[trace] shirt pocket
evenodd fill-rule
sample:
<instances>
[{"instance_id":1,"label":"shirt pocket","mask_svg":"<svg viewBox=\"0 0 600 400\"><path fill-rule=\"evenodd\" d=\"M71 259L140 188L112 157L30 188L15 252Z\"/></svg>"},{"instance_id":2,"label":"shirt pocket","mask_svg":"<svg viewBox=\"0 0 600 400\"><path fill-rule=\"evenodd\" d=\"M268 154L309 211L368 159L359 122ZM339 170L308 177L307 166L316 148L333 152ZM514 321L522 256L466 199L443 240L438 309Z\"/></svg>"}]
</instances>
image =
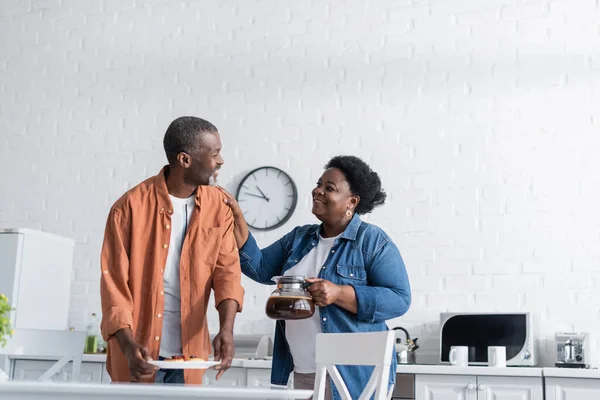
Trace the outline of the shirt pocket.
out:
<instances>
[{"instance_id":1,"label":"shirt pocket","mask_svg":"<svg viewBox=\"0 0 600 400\"><path fill-rule=\"evenodd\" d=\"M206 263L212 270L216 265L220 250L223 231L223 228L214 227L216 228L198 228L194 240L190 243L192 247L192 252L194 259Z\"/></svg>"},{"instance_id":2,"label":"shirt pocket","mask_svg":"<svg viewBox=\"0 0 600 400\"><path fill-rule=\"evenodd\" d=\"M341 284L356 285L367 285L367 273L364 267L360 266L349 266L337 265L336 270L337 279L341 280Z\"/></svg>"}]
</instances>

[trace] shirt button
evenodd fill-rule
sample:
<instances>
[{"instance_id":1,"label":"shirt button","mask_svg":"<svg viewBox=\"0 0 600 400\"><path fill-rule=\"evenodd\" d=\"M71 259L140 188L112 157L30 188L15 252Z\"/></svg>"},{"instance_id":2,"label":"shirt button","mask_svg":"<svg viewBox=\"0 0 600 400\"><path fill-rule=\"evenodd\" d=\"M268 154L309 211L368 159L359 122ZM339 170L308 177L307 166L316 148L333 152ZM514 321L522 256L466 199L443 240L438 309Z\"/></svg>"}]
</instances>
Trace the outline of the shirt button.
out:
<instances>
[{"instance_id":1,"label":"shirt button","mask_svg":"<svg viewBox=\"0 0 600 400\"><path fill-rule=\"evenodd\" d=\"M103 272L104 274L108 274L108 270L104 270Z\"/></svg>"},{"instance_id":2,"label":"shirt button","mask_svg":"<svg viewBox=\"0 0 600 400\"><path fill-rule=\"evenodd\" d=\"M156 336L154 339L157 341L160 339L159 336Z\"/></svg>"},{"instance_id":3,"label":"shirt button","mask_svg":"<svg viewBox=\"0 0 600 400\"><path fill-rule=\"evenodd\" d=\"M325 321L328 319L325 317L321 319L324 321Z\"/></svg>"},{"instance_id":4,"label":"shirt button","mask_svg":"<svg viewBox=\"0 0 600 400\"><path fill-rule=\"evenodd\" d=\"M161 318L162 314L161 315L160 313L156 315L158 316L156 317Z\"/></svg>"},{"instance_id":5,"label":"shirt button","mask_svg":"<svg viewBox=\"0 0 600 400\"><path fill-rule=\"evenodd\" d=\"M169 246L167 244L163 244L163 248L167 249L166 248Z\"/></svg>"},{"instance_id":6,"label":"shirt button","mask_svg":"<svg viewBox=\"0 0 600 400\"><path fill-rule=\"evenodd\" d=\"M161 273L164 272L164 269L161 268L160 271Z\"/></svg>"},{"instance_id":7,"label":"shirt button","mask_svg":"<svg viewBox=\"0 0 600 400\"><path fill-rule=\"evenodd\" d=\"M332 250L331 253L335 253L335 250Z\"/></svg>"},{"instance_id":8,"label":"shirt button","mask_svg":"<svg viewBox=\"0 0 600 400\"><path fill-rule=\"evenodd\" d=\"M160 208L160 211L161 213L164 212L164 208Z\"/></svg>"},{"instance_id":9,"label":"shirt button","mask_svg":"<svg viewBox=\"0 0 600 400\"><path fill-rule=\"evenodd\" d=\"M160 295L164 295L164 291L160 291Z\"/></svg>"},{"instance_id":10,"label":"shirt button","mask_svg":"<svg viewBox=\"0 0 600 400\"><path fill-rule=\"evenodd\" d=\"M166 229L170 229L170 225L168 223L165 227Z\"/></svg>"},{"instance_id":11,"label":"shirt button","mask_svg":"<svg viewBox=\"0 0 600 400\"><path fill-rule=\"evenodd\" d=\"M315 245L314 241L312 244L311 242L311 246L315 246Z\"/></svg>"},{"instance_id":12,"label":"shirt button","mask_svg":"<svg viewBox=\"0 0 600 400\"><path fill-rule=\"evenodd\" d=\"M349 276L352 277L355 275L351 273L350 272Z\"/></svg>"}]
</instances>

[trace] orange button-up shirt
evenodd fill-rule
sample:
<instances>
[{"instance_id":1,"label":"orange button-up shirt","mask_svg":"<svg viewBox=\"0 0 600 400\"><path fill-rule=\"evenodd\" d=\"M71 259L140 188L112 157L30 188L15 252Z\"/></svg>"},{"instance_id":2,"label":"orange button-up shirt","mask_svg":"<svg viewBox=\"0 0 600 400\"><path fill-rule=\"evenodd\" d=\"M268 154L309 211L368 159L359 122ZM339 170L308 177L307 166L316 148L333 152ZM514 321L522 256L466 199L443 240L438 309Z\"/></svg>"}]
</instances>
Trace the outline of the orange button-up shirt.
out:
<instances>
[{"instance_id":1,"label":"orange button-up shirt","mask_svg":"<svg viewBox=\"0 0 600 400\"><path fill-rule=\"evenodd\" d=\"M148 179L127 192L111 208L107 222L101 256L101 293L102 313L101 332L108 345L107 370L114 382L130 382L128 363L113 336L120 329L130 327L137 342L147 347L153 359L158 359L162 329L162 316L164 308L164 286L163 275L166 263L171 233L171 217L173 208L166 185L165 176L168 165L156 176ZM234 223L231 209L223 202L224 196L216 187L199 186L195 194L195 206L181 252L180 266L181 328L183 355L207 358L211 351L211 346L206 316L211 288L214 292L216 306L225 299L237 300L241 312L244 293L241 283L241 272L238 251L233 233ZM184 376L186 383L201 384L204 370L185 369Z\"/></svg>"}]
</instances>

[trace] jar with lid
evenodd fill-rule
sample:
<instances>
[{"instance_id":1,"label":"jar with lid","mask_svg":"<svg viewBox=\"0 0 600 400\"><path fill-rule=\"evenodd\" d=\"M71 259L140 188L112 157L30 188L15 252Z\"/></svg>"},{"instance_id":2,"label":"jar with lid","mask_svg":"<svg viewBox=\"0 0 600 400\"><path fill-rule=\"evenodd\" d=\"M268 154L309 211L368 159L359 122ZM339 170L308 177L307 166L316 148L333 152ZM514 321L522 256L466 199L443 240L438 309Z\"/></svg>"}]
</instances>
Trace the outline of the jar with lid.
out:
<instances>
[{"instance_id":1,"label":"jar with lid","mask_svg":"<svg viewBox=\"0 0 600 400\"><path fill-rule=\"evenodd\" d=\"M297 275L293 276L282 276L274 278L277 284L277 289L273 291L267 301L266 308L266 314L269 318L277 320L296 320L309 318L315 313L315 306L312 298L310 294L306 289L311 284L306 282L305 277Z\"/></svg>"}]
</instances>

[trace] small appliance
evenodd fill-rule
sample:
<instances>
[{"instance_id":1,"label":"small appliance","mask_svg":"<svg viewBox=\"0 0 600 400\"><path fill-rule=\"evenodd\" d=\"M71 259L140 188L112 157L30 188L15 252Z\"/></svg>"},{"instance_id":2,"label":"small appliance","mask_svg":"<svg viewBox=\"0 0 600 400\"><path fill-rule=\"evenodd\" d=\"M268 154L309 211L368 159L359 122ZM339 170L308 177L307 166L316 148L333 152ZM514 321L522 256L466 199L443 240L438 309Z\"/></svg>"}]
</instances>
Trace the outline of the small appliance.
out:
<instances>
[{"instance_id":1,"label":"small appliance","mask_svg":"<svg viewBox=\"0 0 600 400\"><path fill-rule=\"evenodd\" d=\"M589 338L589 334L585 332L558 332L555 334L556 352L555 367L574 368L589 368L590 364L589 359L590 355Z\"/></svg>"},{"instance_id":2,"label":"small appliance","mask_svg":"<svg viewBox=\"0 0 600 400\"><path fill-rule=\"evenodd\" d=\"M496 346L506 347L506 366L525 366L530 367L538 365L538 345L535 339L534 325L531 313L524 312L518 313L462 313L440 313L440 362L446 364L450 362L449 357L450 350L454 346L465 346L469 348L468 364L485 366L489 364L488 355L488 348Z\"/></svg>"}]
</instances>

